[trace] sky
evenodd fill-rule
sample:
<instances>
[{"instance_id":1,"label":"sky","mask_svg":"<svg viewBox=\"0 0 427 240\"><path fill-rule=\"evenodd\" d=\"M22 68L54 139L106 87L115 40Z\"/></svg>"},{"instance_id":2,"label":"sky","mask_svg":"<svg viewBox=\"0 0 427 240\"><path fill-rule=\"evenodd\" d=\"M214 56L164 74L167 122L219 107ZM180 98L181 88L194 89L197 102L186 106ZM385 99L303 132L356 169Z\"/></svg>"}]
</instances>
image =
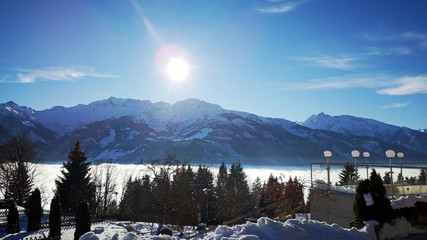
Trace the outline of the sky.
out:
<instances>
[{"instance_id":1,"label":"sky","mask_svg":"<svg viewBox=\"0 0 427 240\"><path fill-rule=\"evenodd\" d=\"M190 98L196 98L219 105L226 109L243 111L266 117L283 118L293 121L303 121L313 114L323 112L330 115L352 115L416 129L427 129L427 1L419 0L400 1L396 0L379 1L361 0L269 0L181 1L163 0L151 1L131 0L91 1L42 0L38 1L0 0L0 104L9 101L41 111L59 105L68 107L113 97L167 102L172 103ZM170 63L174 60L182 65L174 65L175 73L170 73Z\"/></svg>"}]
</instances>

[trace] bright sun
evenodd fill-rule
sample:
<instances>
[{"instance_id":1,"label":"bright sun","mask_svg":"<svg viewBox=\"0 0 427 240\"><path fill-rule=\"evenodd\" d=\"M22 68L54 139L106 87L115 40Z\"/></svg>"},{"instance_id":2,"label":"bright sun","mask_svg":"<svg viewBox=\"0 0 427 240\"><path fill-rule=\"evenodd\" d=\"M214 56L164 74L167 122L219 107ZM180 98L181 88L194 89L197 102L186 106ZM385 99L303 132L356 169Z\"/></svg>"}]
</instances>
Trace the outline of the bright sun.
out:
<instances>
[{"instance_id":1,"label":"bright sun","mask_svg":"<svg viewBox=\"0 0 427 240\"><path fill-rule=\"evenodd\" d=\"M180 82L186 80L187 77L189 72L189 65L183 59L179 58L171 58L167 66L166 71L170 79L175 82Z\"/></svg>"}]
</instances>

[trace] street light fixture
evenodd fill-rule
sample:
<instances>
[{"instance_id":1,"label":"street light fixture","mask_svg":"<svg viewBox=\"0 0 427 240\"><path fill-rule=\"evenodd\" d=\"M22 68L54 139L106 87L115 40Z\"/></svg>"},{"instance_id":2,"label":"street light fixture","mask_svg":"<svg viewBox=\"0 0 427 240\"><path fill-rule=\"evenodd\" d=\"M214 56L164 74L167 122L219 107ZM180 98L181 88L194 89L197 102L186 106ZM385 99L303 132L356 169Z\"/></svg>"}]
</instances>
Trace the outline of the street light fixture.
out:
<instances>
[{"instance_id":1,"label":"street light fixture","mask_svg":"<svg viewBox=\"0 0 427 240\"><path fill-rule=\"evenodd\" d=\"M391 189L391 193L392 199L394 199L393 192L393 179L392 164L392 160L396 155L395 151L391 150L387 150L386 153L387 158L389 158L390 162L390 175Z\"/></svg>"},{"instance_id":2,"label":"street light fixture","mask_svg":"<svg viewBox=\"0 0 427 240\"><path fill-rule=\"evenodd\" d=\"M397 153L397 155L400 160L400 170L401 170L400 172L401 180L402 194L404 194L403 179L402 163L402 158L403 160L404 154L402 152L398 152L400 153Z\"/></svg>"},{"instance_id":3,"label":"street light fixture","mask_svg":"<svg viewBox=\"0 0 427 240\"><path fill-rule=\"evenodd\" d=\"M370 153L368 152L364 152L363 155L365 157L366 161L366 167L367 179L369 179L369 175L368 168L369 168L368 163L368 158L370 157Z\"/></svg>"},{"instance_id":4,"label":"street light fixture","mask_svg":"<svg viewBox=\"0 0 427 240\"><path fill-rule=\"evenodd\" d=\"M357 164L357 159L360 155L360 152L357 150L353 150L351 153L351 154L353 157L355 161L355 182L357 186L358 177Z\"/></svg>"},{"instance_id":5,"label":"street light fixture","mask_svg":"<svg viewBox=\"0 0 427 240\"><path fill-rule=\"evenodd\" d=\"M332 157L332 152L328 150L326 151L324 151L324 156L327 160L327 178L328 178L327 183L328 189L330 185L330 165L329 163L331 155Z\"/></svg>"},{"instance_id":6,"label":"street light fixture","mask_svg":"<svg viewBox=\"0 0 427 240\"><path fill-rule=\"evenodd\" d=\"M206 195L206 228L208 225L208 193L212 190L208 188L204 188L203 191Z\"/></svg>"}]
</instances>

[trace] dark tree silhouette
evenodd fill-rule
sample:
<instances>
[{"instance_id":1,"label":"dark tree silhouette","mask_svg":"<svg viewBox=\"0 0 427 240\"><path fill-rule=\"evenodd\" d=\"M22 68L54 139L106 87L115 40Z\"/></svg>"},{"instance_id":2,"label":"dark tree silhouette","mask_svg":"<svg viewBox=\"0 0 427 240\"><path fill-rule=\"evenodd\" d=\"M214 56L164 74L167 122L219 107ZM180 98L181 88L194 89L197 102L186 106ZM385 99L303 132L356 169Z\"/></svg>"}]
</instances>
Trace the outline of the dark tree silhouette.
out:
<instances>
[{"instance_id":1,"label":"dark tree silhouette","mask_svg":"<svg viewBox=\"0 0 427 240\"><path fill-rule=\"evenodd\" d=\"M19 220L19 216L15 201L14 201L10 207L9 206L9 211L8 215L7 220L6 232L9 234L14 233L19 233L20 231Z\"/></svg>"},{"instance_id":2,"label":"dark tree silhouette","mask_svg":"<svg viewBox=\"0 0 427 240\"><path fill-rule=\"evenodd\" d=\"M153 196L151 187L150 178L147 174L142 179L138 179L132 180L131 178L127 181L124 192L122 198L120 202L120 212L121 218L128 220L139 221L154 222L155 220L153 212Z\"/></svg>"},{"instance_id":3,"label":"dark tree silhouette","mask_svg":"<svg viewBox=\"0 0 427 240\"><path fill-rule=\"evenodd\" d=\"M59 193L62 211L73 215L76 211L77 204L80 199L86 199L89 203L91 208L96 207L94 206L95 194L95 184L92 182L90 172L90 163L85 161L87 160L85 153L80 150L80 144L78 139L73 150L72 148L68 155L68 161L63 163L63 168L61 171L62 176L61 176L56 180L57 192Z\"/></svg>"},{"instance_id":4,"label":"dark tree silhouette","mask_svg":"<svg viewBox=\"0 0 427 240\"><path fill-rule=\"evenodd\" d=\"M206 223L206 193L202 190L207 189L211 189L208 192L208 224L213 220L214 213L215 199L213 196L213 176L211 171L205 166L199 166L194 180L194 188L193 197L196 201L197 211L201 217L201 222Z\"/></svg>"},{"instance_id":5,"label":"dark tree silhouette","mask_svg":"<svg viewBox=\"0 0 427 240\"><path fill-rule=\"evenodd\" d=\"M55 194L54 198L52 199L50 207L49 226L50 231L49 232L49 237L55 238L59 239L61 235L61 211L60 198L58 194Z\"/></svg>"},{"instance_id":6,"label":"dark tree silhouette","mask_svg":"<svg viewBox=\"0 0 427 240\"><path fill-rule=\"evenodd\" d=\"M423 185L427 183L426 180L426 173L424 168L423 167L420 171L420 173L418 177L417 184L421 184Z\"/></svg>"},{"instance_id":7,"label":"dark tree silhouette","mask_svg":"<svg viewBox=\"0 0 427 240\"><path fill-rule=\"evenodd\" d=\"M227 213L229 207L227 200L227 191L226 186L228 177L227 168L224 162L222 162L221 166L220 166L216 181L215 188L214 186L215 204L214 206L216 210L214 218L216 223L219 224L225 221L225 217Z\"/></svg>"},{"instance_id":8,"label":"dark tree silhouette","mask_svg":"<svg viewBox=\"0 0 427 240\"><path fill-rule=\"evenodd\" d=\"M42 215L41 198L40 191L37 187L33 192L30 199L28 216L28 220L27 231L35 231L40 229L41 227L41 219Z\"/></svg>"},{"instance_id":9,"label":"dark tree silhouette","mask_svg":"<svg viewBox=\"0 0 427 240\"><path fill-rule=\"evenodd\" d=\"M386 196L386 191L381 178L376 172L377 171L373 170L369 179L364 180L360 182L356 190L355 203L354 201L353 210L355 215L356 221L360 223L364 221L372 220L376 220L382 225L383 223L390 222L394 214L392 209L390 200ZM369 196L369 194L372 198L374 204L367 204L365 197Z\"/></svg>"},{"instance_id":10,"label":"dark tree silhouette","mask_svg":"<svg viewBox=\"0 0 427 240\"><path fill-rule=\"evenodd\" d=\"M171 191L175 197L171 199L173 223L183 226L188 225L197 225L197 207L194 198L194 181L195 177L191 166L186 167L182 166L176 173L173 178L171 186Z\"/></svg>"},{"instance_id":11,"label":"dark tree silhouette","mask_svg":"<svg viewBox=\"0 0 427 240\"><path fill-rule=\"evenodd\" d=\"M76 229L74 235L74 239L77 240L84 234L90 231L91 224L90 222L90 218L89 207L87 201L83 200L81 200L78 205L77 209L76 220Z\"/></svg>"},{"instance_id":12,"label":"dark tree silhouette","mask_svg":"<svg viewBox=\"0 0 427 240\"><path fill-rule=\"evenodd\" d=\"M228 203L228 211L226 217L227 219L231 219L248 212L249 211L253 210L250 204L250 198L248 182L247 183L246 175L243 171L243 167L241 166L240 162L235 162L237 163L233 163L229 171L229 174L227 180L226 187Z\"/></svg>"}]
</instances>

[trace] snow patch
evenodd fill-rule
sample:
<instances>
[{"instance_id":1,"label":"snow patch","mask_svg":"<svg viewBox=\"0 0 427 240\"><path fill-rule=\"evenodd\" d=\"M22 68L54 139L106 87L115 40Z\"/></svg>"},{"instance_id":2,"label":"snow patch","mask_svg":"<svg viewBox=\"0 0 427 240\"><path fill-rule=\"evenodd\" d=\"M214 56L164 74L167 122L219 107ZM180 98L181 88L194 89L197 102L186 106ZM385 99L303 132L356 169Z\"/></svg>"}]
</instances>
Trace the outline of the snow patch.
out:
<instances>
[{"instance_id":1,"label":"snow patch","mask_svg":"<svg viewBox=\"0 0 427 240\"><path fill-rule=\"evenodd\" d=\"M104 148L109 144L113 142L114 142L116 134L115 130L114 129L110 129L110 131L109 135L100 140L99 143L100 144L102 148Z\"/></svg>"},{"instance_id":2,"label":"snow patch","mask_svg":"<svg viewBox=\"0 0 427 240\"><path fill-rule=\"evenodd\" d=\"M384 224L379 234L379 238L380 240L389 239L406 236L410 234L414 234L424 232L424 231L418 229L414 229L411 224L412 223L408 222L405 218L398 218L392 220L391 224L387 223Z\"/></svg>"},{"instance_id":3,"label":"snow patch","mask_svg":"<svg viewBox=\"0 0 427 240\"><path fill-rule=\"evenodd\" d=\"M79 240L99 240L99 237L97 236L92 232L88 232L86 233L79 238Z\"/></svg>"},{"instance_id":4,"label":"snow patch","mask_svg":"<svg viewBox=\"0 0 427 240\"><path fill-rule=\"evenodd\" d=\"M232 227L220 226L214 233L210 234L204 239L215 240L221 239L236 240L248 239L252 240L261 239L269 240L278 239L310 239L308 240L321 239L369 239L367 230L358 230L355 228L348 229L342 228L335 224L330 225L323 222L302 220L302 221L293 219L289 220L284 223L275 221L268 218L263 217L258 219L257 223L247 222L246 224L238 225Z\"/></svg>"},{"instance_id":5,"label":"snow patch","mask_svg":"<svg viewBox=\"0 0 427 240\"><path fill-rule=\"evenodd\" d=\"M35 127L34 124L28 121L25 121L21 123L23 123L23 124L29 127L33 127L34 128Z\"/></svg>"},{"instance_id":6,"label":"snow patch","mask_svg":"<svg viewBox=\"0 0 427 240\"><path fill-rule=\"evenodd\" d=\"M116 159L116 158L124 156L130 154L134 152L138 149L138 147L134 149L129 151L125 152L124 151L119 149L120 150L115 149L111 150L110 149L106 149L97 156L96 157L95 159L97 160L102 159Z\"/></svg>"},{"instance_id":7,"label":"snow patch","mask_svg":"<svg viewBox=\"0 0 427 240\"><path fill-rule=\"evenodd\" d=\"M137 132L139 131L131 130L127 138L125 139L128 140L132 140L133 139L141 133Z\"/></svg>"},{"instance_id":8,"label":"snow patch","mask_svg":"<svg viewBox=\"0 0 427 240\"><path fill-rule=\"evenodd\" d=\"M186 139L189 139L187 140L196 139L203 139L208 136L209 133L213 132L213 129L211 128L203 128L203 129L199 131L199 132L192 136Z\"/></svg>"},{"instance_id":9,"label":"snow patch","mask_svg":"<svg viewBox=\"0 0 427 240\"><path fill-rule=\"evenodd\" d=\"M423 202L427 202L427 194L423 194L418 196L416 195L412 195L402 196L397 199L393 200L391 200L391 204L393 209L398 209L408 207L413 207L417 201Z\"/></svg>"}]
</instances>

